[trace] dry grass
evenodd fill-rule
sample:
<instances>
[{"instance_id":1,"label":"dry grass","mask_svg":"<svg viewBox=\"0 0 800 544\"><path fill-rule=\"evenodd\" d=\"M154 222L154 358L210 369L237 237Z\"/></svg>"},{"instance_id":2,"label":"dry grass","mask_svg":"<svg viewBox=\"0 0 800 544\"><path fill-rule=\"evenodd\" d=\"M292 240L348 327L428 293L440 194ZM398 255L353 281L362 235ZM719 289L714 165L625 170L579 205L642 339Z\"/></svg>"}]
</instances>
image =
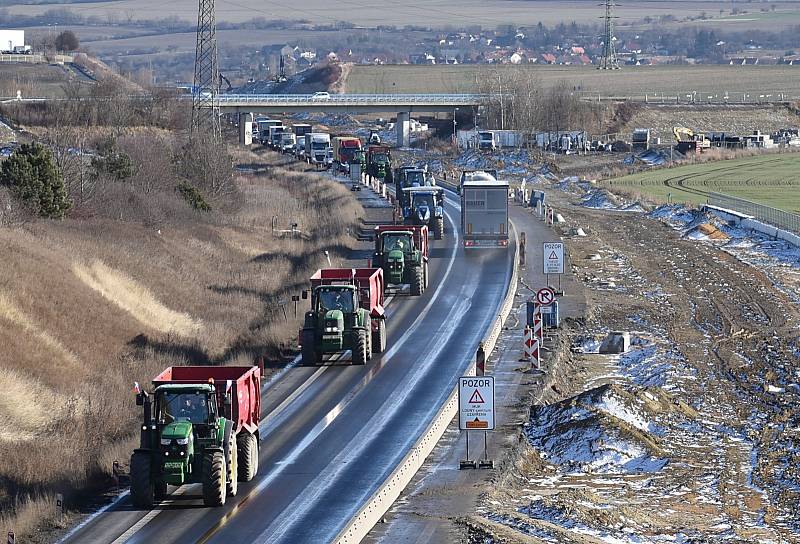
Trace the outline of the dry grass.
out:
<instances>
[{"instance_id":1,"label":"dry grass","mask_svg":"<svg viewBox=\"0 0 800 544\"><path fill-rule=\"evenodd\" d=\"M143 179L119 184L126 192L108 193L93 206L124 205L145 209L173 210L155 226L139 212L128 214L95 214L59 221L0 222L0 336L3 397L0 406L0 530L13 528L20 536L32 531L36 521L53 517L52 495L63 492L69 507L84 493L108 487L113 461L125 464L137 437L138 412L131 391L134 380L145 384L165 366L177 364L250 364L260 357L277 360L282 345L293 347L300 318L282 303L305 288L308 276L325 261L325 249L335 258L346 254L355 242L354 233L363 210L348 190L319 176L280 166L280 159L267 160L254 154L239 151L237 161L264 164L266 173L236 177L237 197L210 214L190 213L164 182L151 187ZM272 217L277 215L279 230L296 221L302 234L295 239L272 231ZM164 158L143 152L154 163ZM108 200L123 193L126 200ZM147 177L158 170L144 170Z\"/></svg>"}]
</instances>

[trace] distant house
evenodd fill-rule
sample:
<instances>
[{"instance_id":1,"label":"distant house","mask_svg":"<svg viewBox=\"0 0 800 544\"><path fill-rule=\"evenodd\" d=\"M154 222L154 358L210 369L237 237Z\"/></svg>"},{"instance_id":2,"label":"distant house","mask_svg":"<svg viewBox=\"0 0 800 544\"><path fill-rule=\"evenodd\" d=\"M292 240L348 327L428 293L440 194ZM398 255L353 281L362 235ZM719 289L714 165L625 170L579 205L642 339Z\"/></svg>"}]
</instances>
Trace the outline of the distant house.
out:
<instances>
[{"instance_id":1,"label":"distant house","mask_svg":"<svg viewBox=\"0 0 800 544\"><path fill-rule=\"evenodd\" d=\"M540 55L541 61L546 64L556 64L557 59L555 55L551 53L544 53Z\"/></svg>"},{"instance_id":2,"label":"distant house","mask_svg":"<svg viewBox=\"0 0 800 544\"><path fill-rule=\"evenodd\" d=\"M585 54L581 54L577 56L577 60L583 65L591 65L592 63L591 59Z\"/></svg>"},{"instance_id":3,"label":"distant house","mask_svg":"<svg viewBox=\"0 0 800 544\"><path fill-rule=\"evenodd\" d=\"M571 53L574 55L584 55L585 51L583 47L578 46L575 46L571 47Z\"/></svg>"}]
</instances>

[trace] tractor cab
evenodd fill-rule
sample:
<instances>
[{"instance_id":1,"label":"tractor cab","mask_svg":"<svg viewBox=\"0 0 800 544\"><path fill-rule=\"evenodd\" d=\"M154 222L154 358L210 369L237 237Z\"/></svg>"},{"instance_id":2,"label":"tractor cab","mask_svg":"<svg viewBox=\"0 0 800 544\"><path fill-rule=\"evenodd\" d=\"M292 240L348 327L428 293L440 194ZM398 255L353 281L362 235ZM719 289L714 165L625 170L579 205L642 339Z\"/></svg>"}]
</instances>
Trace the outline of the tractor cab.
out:
<instances>
[{"instance_id":1,"label":"tractor cab","mask_svg":"<svg viewBox=\"0 0 800 544\"><path fill-rule=\"evenodd\" d=\"M431 191L417 191L412 194L409 213L414 213L416 217L415 216L416 223L421 225L429 223L431 214L434 210L436 206L436 194Z\"/></svg>"},{"instance_id":2,"label":"tractor cab","mask_svg":"<svg viewBox=\"0 0 800 544\"><path fill-rule=\"evenodd\" d=\"M379 242L376 251L385 256L384 259L384 268L388 283L395 284L399 284L404 283L403 279L405 274L405 264L407 260L410 263L414 261L414 253L416 249L414 241L414 237L412 231L385 231L380 233Z\"/></svg>"},{"instance_id":3,"label":"tractor cab","mask_svg":"<svg viewBox=\"0 0 800 544\"><path fill-rule=\"evenodd\" d=\"M154 423L158 433L156 446L163 462L162 468L163 482L168 484L181 485L191 480L193 474L200 474L202 459L196 452L202 452L205 447L217 443L220 413L218 409L216 392L213 384L168 384L157 387L154 392Z\"/></svg>"}]
</instances>

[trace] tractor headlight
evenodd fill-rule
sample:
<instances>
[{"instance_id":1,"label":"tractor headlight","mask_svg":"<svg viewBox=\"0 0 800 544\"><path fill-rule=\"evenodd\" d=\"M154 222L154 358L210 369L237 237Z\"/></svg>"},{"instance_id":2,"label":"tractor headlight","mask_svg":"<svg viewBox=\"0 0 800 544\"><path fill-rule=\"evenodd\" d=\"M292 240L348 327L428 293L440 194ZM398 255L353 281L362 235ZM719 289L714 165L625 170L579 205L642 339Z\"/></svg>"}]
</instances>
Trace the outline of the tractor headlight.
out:
<instances>
[{"instance_id":1,"label":"tractor headlight","mask_svg":"<svg viewBox=\"0 0 800 544\"><path fill-rule=\"evenodd\" d=\"M189 440L188 436L187 438L180 438L176 440L177 444L182 445L187 445L189 441Z\"/></svg>"},{"instance_id":2,"label":"tractor headlight","mask_svg":"<svg viewBox=\"0 0 800 544\"><path fill-rule=\"evenodd\" d=\"M171 439L166 439L162 438L160 441L161 445L168 446L171 444Z\"/></svg>"},{"instance_id":3,"label":"tractor headlight","mask_svg":"<svg viewBox=\"0 0 800 544\"><path fill-rule=\"evenodd\" d=\"M334 333L338 332L338 326L327 326L329 327L325 327L325 332L328 333Z\"/></svg>"}]
</instances>

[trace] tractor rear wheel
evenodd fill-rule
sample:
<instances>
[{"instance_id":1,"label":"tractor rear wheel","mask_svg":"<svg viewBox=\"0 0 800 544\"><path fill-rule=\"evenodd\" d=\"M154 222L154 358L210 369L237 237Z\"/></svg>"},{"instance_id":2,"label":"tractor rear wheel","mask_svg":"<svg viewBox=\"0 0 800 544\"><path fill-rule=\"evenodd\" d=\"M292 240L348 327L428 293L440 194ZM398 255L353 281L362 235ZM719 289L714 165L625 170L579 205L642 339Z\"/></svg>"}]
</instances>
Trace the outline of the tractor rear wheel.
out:
<instances>
[{"instance_id":1,"label":"tractor rear wheel","mask_svg":"<svg viewBox=\"0 0 800 544\"><path fill-rule=\"evenodd\" d=\"M303 365L310 365L317 364L320 358L317 352L315 344L316 340L315 330L311 329L303 329L301 336L301 357Z\"/></svg>"},{"instance_id":2,"label":"tractor rear wheel","mask_svg":"<svg viewBox=\"0 0 800 544\"><path fill-rule=\"evenodd\" d=\"M203 459L203 479L202 483L204 504L207 506L224 506L226 499L226 474L225 457L223 452L215 451L216 452L205 453Z\"/></svg>"},{"instance_id":3,"label":"tractor rear wheel","mask_svg":"<svg viewBox=\"0 0 800 544\"><path fill-rule=\"evenodd\" d=\"M258 469L258 444L255 436L245 431L237 435L238 462L238 475L239 481L248 482L254 478Z\"/></svg>"},{"instance_id":4,"label":"tractor rear wheel","mask_svg":"<svg viewBox=\"0 0 800 544\"><path fill-rule=\"evenodd\" d=\"M131 457L130 470L130 476L131 484L130 491L133 504L137 507L150 509L153 507L155 495L155 487L151 473L151 456L143 452L134 452Z\"/></svg>"},{"instance_id":5,"label":"tractor rear wheel","mask_svg":"<svg viewBox=\"0 0 800 544\"><path fill-rule=\"evenodd\" d=\"M379 322L378 330L372 333L372 347L373 353L381 353L385 350L386 346L386 325L384 319L380 319Z\"/></svg>"},{"instance_id":6,"label":"tractor rear wheel","mask_svg":"<svg viewBox=\"0 0 800 544\"><path fill-rule=\"evenodd\" d=\"M367 334L365 330L359 329L353 333L355 337L354 338L352 353L352 362L356 365L365 365L368 357L367 351L368 345Z\"/></svg>"},{"instance_id":7,"label":"tractor rear wheel","mask_svg":"<svg viewBox=\"0 0 800 544\"><path fill-rule=\"evenodd\" d=\"M226 495L232 497L236 496L238 489L238 443L235 435L231 435L226 458L227 482Z\"/></svg>"},{"instance_id":8,"label":"tractor rear wheel","mask_svg":"<svg viewBox=\"0 0 800 544\"><path fill-rule=\"evenodd\" d=\"M424 274L422 266L417 266L413 269L412 274L411 295L416 296L420 296L424 291L424 279L423 274Z\"/></svg>"},{"instance_id":9,"label":"tractor rear wheel","mask_svg":"<svg viewBox=\"0 0 800 544\"><path fill-rule=\"evenodd\" d=\"M444 232L444 222L443 218L437 218L434 228L434 235L435 239L440 240L443 238Z\"/></svg>"}]
</instances>

